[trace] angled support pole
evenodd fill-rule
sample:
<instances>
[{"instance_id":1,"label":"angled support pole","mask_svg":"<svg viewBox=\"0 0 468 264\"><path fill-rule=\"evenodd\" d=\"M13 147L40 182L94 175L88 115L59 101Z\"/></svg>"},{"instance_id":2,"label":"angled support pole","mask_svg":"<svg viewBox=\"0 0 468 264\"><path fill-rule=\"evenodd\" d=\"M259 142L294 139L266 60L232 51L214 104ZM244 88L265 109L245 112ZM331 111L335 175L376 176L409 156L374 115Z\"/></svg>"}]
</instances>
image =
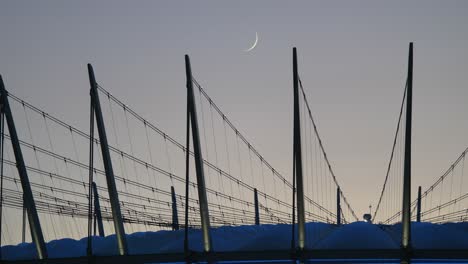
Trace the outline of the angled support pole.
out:
<instances>
[{"instance_id":1,"label":"angled support pole","mask_svg":"<svg viewBox=\"0 0 468 264\"><path fill-rule=\"evenodd\" d=\"M190 101L189 90L187 87L186 106L186 132L185 165L185 193L184 216L184 256L187 263L191 263L190 251L189 238L189 198L190 194L189 190L190 178Z\"/></svg>"},{"instance_id":2,"label":"angled support pole","mask_svg":"<svg viewBox=\"0 0 468 264\"><path fill-rule=\"evenodd\" d=\"M254 200L255 216L255 225L260 225L259 207L258 198L258 192L256 188L254 188Z\"/></svg>"},{"instance_id":3,"label":"angled support pole","mask_svg":"<svg viewBox=\"0 0 468 264\"><path fill-rule=\"evenodd\" d=\"M5 88L2 77L0 75L0 90L1 110L5 116L9 131L15 157L16 163L22 187L23 193L24 205L27 211L28 220L30 227L32 240L35 245L37 253L39 259L47 259L47 252L43 235L31 187L19 141L8 98L8 93Z\"/></svg>"},{"instance_id":4,"label":"angled support pole","mask_svg":"<svg viewBox=\"0 0 468 264\"><path fill-rule=\"evenodd\" d=\"M412 97L413 65L413 45L412 41L409 45L408 72L407 79L406 115L405 140L403 184L403 194L402 217L402 226L401 247L404 253L408 256L411 249L411 186L411 158L412 112Z\"/></svg>"},{"instance_id":5,"label":"angled support pole","mask_svg":"<svg viewBox=\"0 0 468 264\"><path fill-rule=\"evenodd\" d=\"M212 249L210 233L210 225L209 214L206 190L202 155L199 134L199 133L195 100L193 88L193 83L190 60L189 56L185 55L186 76L187 82L188 109L192 131L192 136L194 152L196 174L197 182L199 203L200 211L201 223L203 238L203 246L205 253L210 253Z\"/></svg>"},{"instance_id":6,"label":"angled support pole","mask_svg":"<svg viewBox=\"0 0 468 264\"><path fill-rule=\"evenodd\" d=\"M297 60L297 52L295 46L293 49L293 77L294 99L294 122L293 155L293 161L295 169L294 172L294 176L296 180L297 188L296 196L297 202L297 210L298 232L298 247L300 251L304 250L305 246L305 220L304 197L303 177L302 168L301 132L300 115L299 95L300 97L299 88L299 80Z\"/></svg>"},{"instance_id":7,"label":"angled support pole","mask_svg":"<svg viewBox=\"0 0 468 264\"><path fill-rule=\"evenodd\" d=\"M340 189L338 186L337 191L337 211L336 215L337 217L336 222L339 227L341 224L341 200L340 202L341 196Z\"/></svg>"},{"instance_id":8,"label":"angled support pole","mask_svg":"<svg viewBox=\"0 0 468 264\"><path fill-rule=\"evenodd\" d=\"M94 181L92 184L93 193L94 207L94 212L95 220L97 223L98 230L100 238L105 236L102 218L102 215L100 205L99 197L96 183Z\"/></svg>"},{"instance_id":9,"label":"angled support pole","mask_svg":"<svg viewBox=\"0 0 468 264\"><path fill-rule=\"evenodd\" d=\"M23 196L23 202L22 219L22 243L25 243L26 241L26 229L27 217L26 219L27 214L27 210L25 206L24 198L24 194Z\"/></svg>"},{"instance_id":10,"label":"angled support pole","mask_svg":"<svg viewBox=\"0 0 468 264\"><path fill-rule=\"evenodd\" d=\"M179 230L179 225L177 207L177 202L176 197L175 190L173 186L171 186L172 207L172 230Z\"/></svg>"},{"instance_id":11,"label":"angled support pole","mask_svg":"<svg viewBox=\"0 0 468 264\"><path fill-rule=\"evenodd\" d=\"M111 158L109 151L108 143L104 123L104 121L101 109L96 81L92 65L88 63L88 71L91 89L90 90L91 99L94 109L100 142L103 161L104 165L109 196L112 212L113 221L118 245L119 255L127 255L128 253L125 233L118 195L114 175Z\"/></svg>"},{"instance_id":12,"label":"angled support pole","mask_svg":"<svg viewBox=\"0 0 468 264\"><path fill-rule=\"evenodd\" d=\"M94 134L95 130L94 126L95 122L95 112L94 107L93 100L90 100L90 117L89 121L90 123L89 146L89 151L88 182L89 186L88 187L88 227L87 250L87 256L91 257L93 254L92 236L93 220L94 215L94 236L96 236L96 224L97 222L96 215L93 211L93 189L94 179L93 181L94 175L94 150L95 138Z\"/></svg>"},{"instance_id":13,"label":"angled support pole","mask_svg":"<svg viewBox=\"0 0 468 264\"><path fill-rule=\"evenodd\" d=\"M418 192L417 207L417 211L416 220L417 222L421 222L421 194L422 196L421 190L421 186L418 187Z\"/></svg>"}]
</instances>

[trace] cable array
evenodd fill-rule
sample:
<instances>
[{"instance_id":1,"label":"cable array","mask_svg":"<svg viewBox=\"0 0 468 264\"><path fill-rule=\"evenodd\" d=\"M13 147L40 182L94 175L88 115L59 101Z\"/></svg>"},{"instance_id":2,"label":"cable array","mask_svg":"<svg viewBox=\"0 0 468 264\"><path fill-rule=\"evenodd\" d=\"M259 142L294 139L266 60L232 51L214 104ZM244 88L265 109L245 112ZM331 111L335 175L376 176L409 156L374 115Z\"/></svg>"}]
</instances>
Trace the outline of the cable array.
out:
<instances>
[{"instance_id":1,"label":"cable array","mask_svg":"<svg viewBox=\"0 0 468 264\"><path fill-rule=\"evenodd\" d=\"M464 164L465 157L468 149L465 149L454 163L449 167L445 173L441 176L429 187L421 194L421 206L420 210L421 221L437 223L452 222L462 222L468 220L468 184L464 178L465 171ZM402 193L404 155L404 122L402 122L402 117L405 112L406 92L407 86L405 89L401 107L389 162L386 173L385 179L379 199L373 215L373 221L385 224L391 224L400 222L402 213L401 203ZM411 217L412 221L417 221L418 203L418 197L411 202Z\"/></svg>"},{"instance_id":2,"label":"cable array","mask_svg":"<svg viewBox=\"0 0 468 264\"><path fill-rule=\"evenodd\" d=\"M216 134L212 131L222 131L221 136L225 136L226 155L225 156L226 162L221 166L231 171L233 175L238 175L237 178L250 180L250 186L253 186L259 190L259 196L264 199L259 202L265 204L276 204L264 194L270 194L271 197L280 197L285 201L289 201L292 194L292 186L291 182L270 164L236 127L213 101L195 78L193 78L193 82L199 93L197 97L198 109L200 109L201 122L215 120L215 126L211 122L209 129L202 132L201 135L208 135L201 140L203 141L212 138L214 143L210 150L209 145L205 144L208 148L208 157L214 153L216 159L220 155L215 146L223 146L223 142L216 140ZM307 195L305 201L309 208L306 213L306 221L332 222L337 218L331 209L325 207L316 200ZM277 204L277 209L288 214L289 218L284 221L289 222L291 218L291 205L283 206ZM233 163L239 163L239 169L231 165L233 158L228 153L237 153L237 162ZM208 112L210 120L206 119Z\"/></svg>"},{"instance_id":3,"label":"cable array","mask_svg":"<svg viewBox=\"0 0 468 264\"><path fill-rule=\"evenodd\" d=\"M372 217L372 222L379 222L387 224L394 223L401 221L401 206L403 177L404 155L404 145L405 143L404 138L405 124L402 118L404 113L406 113L406 94L407 86L406 84L404 91L394 138L393 143L382 189L380 194L379 199Z\"/></svg>"},{"instance_id":4,"label":"cable array","mask_svg":"<svg viewBox=\"0 0 468 264\"><path fill-rule=\"evenodd\" d=\"M466 172L465 167L465 158L468 151L468 147L460 155L438 179L430 186L424 190L421 195L421 221L426 222L438 223L457 222L466 222L468 219L468 184L465 176ZM412 221L416 221L417 205L417 198L411 202L412 213L411 216ZM400 210L388 218L384 223L390 223L396 219L401 215L401 210Z\"/></svg>"},{"instance_id":5,"label":"cable array","mask_svg":"<svg viewBox=\"0 0 468 264\"><path fill-rule=\"evenodd\" d=\"M302 132L303 157L305 166L304 170L305 176L306 194L316 197L315 200L320 204L327 207L329 211L336 211L336 193L339 189L341 198L345 206L341 208L342 216L344 222L359 220L343 192L342 188L339 184L331 165L321 139L307 99L301 79L299 77L299 86L302 100L300 100ZM329 216L334 217L329 221L335 221L336 217L335 212Z\"/></svg>"},{"instance_id":6,"label":"cable array","mask_svg":"<svg viewBox=\"0 0 468 264\"><path fill-rule=\"evenodd\" d=\"M439 223L450 222L464 222L468 220L468 180L465 176L466 172L465 167L465 158L468 151L468 147L460 155L438 179L421 194L421 217L422 221ZM412 203L415 205L417 201L416 200Z\"/></svg>"}]
</instances>

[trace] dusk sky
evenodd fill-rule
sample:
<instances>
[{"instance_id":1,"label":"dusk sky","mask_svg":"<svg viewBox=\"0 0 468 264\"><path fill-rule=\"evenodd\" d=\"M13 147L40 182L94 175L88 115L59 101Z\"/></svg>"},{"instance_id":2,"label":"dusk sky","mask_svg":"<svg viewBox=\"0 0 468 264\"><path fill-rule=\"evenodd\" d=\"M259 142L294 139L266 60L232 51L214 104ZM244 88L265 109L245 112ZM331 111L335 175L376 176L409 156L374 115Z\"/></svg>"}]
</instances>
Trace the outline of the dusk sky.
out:
<instances>
[{"instance_id":1,"label":"dusk sky","mask_svg":"<svg viewBox=\"0 0 468 264\"><path fill-rule=\"evenodd\" d=\"M413 163L413 198L418 185L426 187L434 182L468 146L468 25L468 1L459 1L185 1L3 1L0 8L0 68L7 90L86 131L89 125L89 83L86 64L93 63L98 83L180 142L185 141L185 79L184 54L190 54L192 62L193 74L215 102L270 163L284 175L291 178L292 164L292 47L297 47L300 73L324 145L336 175L349 201L359 216L368 211L369 204L375 206L382 186L391 149L407 72L408 42L414 42ZM244 53L254 42L256 31L259 37L257 48Z\"/></svg>"}]
</instances>

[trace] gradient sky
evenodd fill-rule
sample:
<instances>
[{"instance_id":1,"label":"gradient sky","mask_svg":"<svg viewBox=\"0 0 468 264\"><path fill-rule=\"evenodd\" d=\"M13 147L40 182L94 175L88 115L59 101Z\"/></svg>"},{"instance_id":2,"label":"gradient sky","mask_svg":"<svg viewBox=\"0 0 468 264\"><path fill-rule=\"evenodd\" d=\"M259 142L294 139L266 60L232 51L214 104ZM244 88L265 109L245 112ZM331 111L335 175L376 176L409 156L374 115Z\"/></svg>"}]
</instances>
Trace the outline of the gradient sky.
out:
<instances>
[{"instance_id":1,"label":"gradient sky","mask_svg":"<svg viewBox=\"0 0 468 264\"><path fill-rule=\"evenodd\" d=\"M299 55L299 69L321 136L335 172L351 204L359 215L367 211L369 203L375 205L382 186L389 157L406 76L408 44L412 40L415 46L414 57L413 190L419 185L426 187L442 174L468 145L468 87L468 1L257 1L24 1L2 1L0 9L0 70L8 90L83 129L88 128L89 84L85 63L93 63L98 81L115 95L180 141L184 142L185 116L185 87L184 54L191 54L193 73L209 94L265 157L285 175L290 175L292 164L292 87L291 48L296 45ZM260 37L257 48L249 53L242 52L255 40L255 31Z\"/></svg>"}]
</instances>

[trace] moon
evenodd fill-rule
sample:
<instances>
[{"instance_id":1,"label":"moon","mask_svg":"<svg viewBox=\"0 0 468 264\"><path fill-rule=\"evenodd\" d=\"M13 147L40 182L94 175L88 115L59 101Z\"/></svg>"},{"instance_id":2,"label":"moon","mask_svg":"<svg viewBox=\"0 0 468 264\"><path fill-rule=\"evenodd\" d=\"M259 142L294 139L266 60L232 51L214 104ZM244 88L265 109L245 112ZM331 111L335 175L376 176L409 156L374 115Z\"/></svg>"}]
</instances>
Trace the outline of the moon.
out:
<instances>
[{"instance_id":1,"label":"moon","mask_svg":"<svg viewBox=\"0 0 468 264\"><path fill-rule=\"evenodd\" d=\"M256 31L256 36L254 44L248 49L243 51L248 52L254 49L256 46L258 42L258 35Z\"/></svg>"}]
</instances>

